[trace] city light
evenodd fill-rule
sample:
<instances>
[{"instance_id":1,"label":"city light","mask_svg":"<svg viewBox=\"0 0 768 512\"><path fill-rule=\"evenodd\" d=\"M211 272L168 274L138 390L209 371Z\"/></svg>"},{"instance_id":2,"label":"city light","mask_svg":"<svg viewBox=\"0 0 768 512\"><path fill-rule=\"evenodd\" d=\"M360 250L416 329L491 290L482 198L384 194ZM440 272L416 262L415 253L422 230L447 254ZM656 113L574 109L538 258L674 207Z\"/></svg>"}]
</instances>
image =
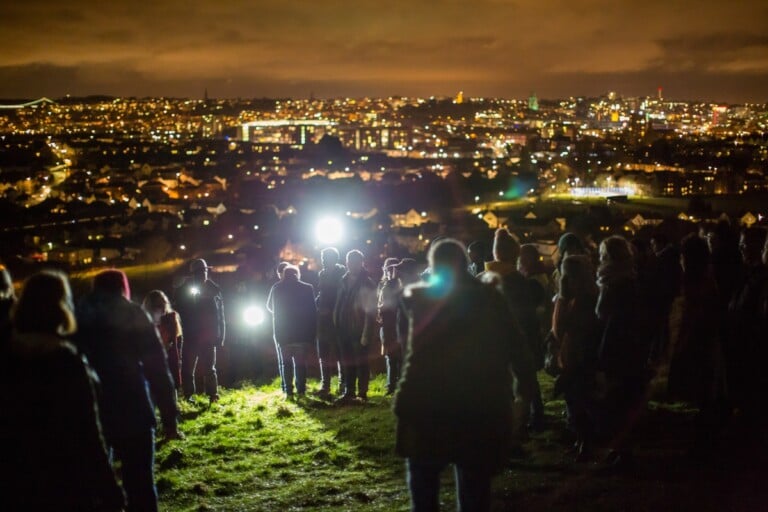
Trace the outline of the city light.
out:
<instances>
[{"instance_id":1,"label":"city light","mask_svg":"<svg viewBox=\"0 0 768 512\"><path fill-rule=\"evenodd\" d=\"M199 296L201 292L200 291L199 287L195 286L194 286L190 288L190 294L193 296Z\"/></svg>"},{"instance_id":2,"label":"city light","mask_svg":"<svg viewBox=\"0 0 768 512\"><path fill-rule=\"evenodd\" d=\"M339 242L343 235L343 225L339 219L332 217L325 217L318 221L315 227L315 234L318 241L323 244L334 244Z\"/></svg>"}]
</instances>

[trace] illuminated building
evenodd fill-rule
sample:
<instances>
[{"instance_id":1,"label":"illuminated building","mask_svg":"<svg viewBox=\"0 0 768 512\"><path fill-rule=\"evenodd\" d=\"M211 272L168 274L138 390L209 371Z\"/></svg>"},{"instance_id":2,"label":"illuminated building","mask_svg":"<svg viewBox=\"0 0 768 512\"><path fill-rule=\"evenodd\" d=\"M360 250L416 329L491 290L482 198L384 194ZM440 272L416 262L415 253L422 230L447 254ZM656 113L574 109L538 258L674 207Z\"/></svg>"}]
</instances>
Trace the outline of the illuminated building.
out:
<instances>
[{"instance_id":1,"label":"illuminated building","mask_svg":"<svg viewBox=\"0 0 768 512\"><path fill-rule=\"evenodd\" d=\"M312 142L317 142L335 123L325 120L295 119L286 119L282 120L265 120L245 122L239 126L239 139L243 141L266 143L299 144L303 145Z\"/></svg>"},{"instance_id":2,"label":"illuminated building","mask_svg":"<svg viewBox=\"0 0 768 512\"><path fill-rule=\"evenodd\" d=\"M537 97L535 93L533 91L528 99L528 109L532 111L537 111L539 110L539 106Z\"/></svg>"},{"instance_id":3,"label":"illuminated building","mask_svg":"<svg viewBox=\"0 0 768 512\"><path fill-rule=\"evenodd\" d=\"M712 110L712 126L718 126L726 124L727 118L728 107L724 106L715 106Z\"/></svg>"}]
</instances>

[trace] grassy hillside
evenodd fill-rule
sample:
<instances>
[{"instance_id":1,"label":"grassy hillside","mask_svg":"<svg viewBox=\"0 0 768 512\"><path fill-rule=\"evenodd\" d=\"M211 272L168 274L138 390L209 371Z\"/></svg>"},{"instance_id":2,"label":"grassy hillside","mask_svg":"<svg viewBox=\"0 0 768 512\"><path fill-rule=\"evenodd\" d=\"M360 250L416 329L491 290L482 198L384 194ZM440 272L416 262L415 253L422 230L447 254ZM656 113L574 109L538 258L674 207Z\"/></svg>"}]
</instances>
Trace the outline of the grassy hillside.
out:
<instances>
[{"instance_id":1,"label":"grassy hillside","mask_svg":"<svg viewBox=\"0 0 768 512\"><path fill-rule=\"evenodd\" d=\"M162 511L313 511L326 510L381 511L409 510L403 461L394 455L394 417L390 409L391 399L383 396L383 379L380 375L372 384L369 404L337 407L309 397L297 402L285 402L276 383L223 391L221 400L210 408L203 397L197 404L182 404L184 440L159 444L157 456L157 478ZM632 472L618 475L603 473L603 467L594 463L573 463L565 452L571 442L562 433L562 401L550 400L546 404L549 430L535 435L524 446L527 456L514 460L494 484L494 510L548 511L553 510L763 510L768 500L764 459L756 458L757 446L736 442L739 433L730 432L730 443L710 462L694 462L683 456L690 443L690 424L694 411L680 404L651 403L637 434L637 466ZM451 474L445 472L441 496L444 511L456 509ZM542 375L545 398L551 395L551 380Z\"/></svg>"},{"instance_id":2,"label":"grassy hillside","mask_svg":"<svg viewBox=\"0 0 768 512\"><path fill-rule=\"evenodd\" d=\"M219 402L208 408L207 400L202 397L196 405L182 404L184 440L160 445L157 456L158 485L164 510L395 510L407 508L408 498L404 485L403 462L392 453L394 417L389 410L389 399L384 397L380 377L372 383L371 400L367 405L339 407L308 397L295 402L286 402L276 384L224 391Z\"/></svg>"}]
</instances>

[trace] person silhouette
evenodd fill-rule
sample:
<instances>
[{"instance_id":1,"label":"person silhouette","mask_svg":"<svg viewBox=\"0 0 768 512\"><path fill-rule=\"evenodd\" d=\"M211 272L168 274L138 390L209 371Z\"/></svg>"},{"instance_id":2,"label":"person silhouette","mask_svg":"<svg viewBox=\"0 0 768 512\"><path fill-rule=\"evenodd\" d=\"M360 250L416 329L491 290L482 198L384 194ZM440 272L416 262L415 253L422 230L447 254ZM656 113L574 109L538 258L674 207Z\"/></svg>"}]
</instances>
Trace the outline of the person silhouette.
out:
<instances>
[{"instance_id":1,"label":"person silhouette","mask_svg":"<svg viewBox=\"0 0 768 512\"><path fill-rule=\"evenodd\" d=\"M0 425L0 443L3 447L0 467L3 477L0 486L0 510L53 510L114 511L123 510L125 499L108 458L102 432L96 396L96 376L89 363L66 338L76 331L77 325L72 308L72 298L67 278L61 272L43 271L27 279L12 315L13 335L6 346L0 347L0 376L4 389L13 389L4 399Z\"/></svg>"}]
</instances>

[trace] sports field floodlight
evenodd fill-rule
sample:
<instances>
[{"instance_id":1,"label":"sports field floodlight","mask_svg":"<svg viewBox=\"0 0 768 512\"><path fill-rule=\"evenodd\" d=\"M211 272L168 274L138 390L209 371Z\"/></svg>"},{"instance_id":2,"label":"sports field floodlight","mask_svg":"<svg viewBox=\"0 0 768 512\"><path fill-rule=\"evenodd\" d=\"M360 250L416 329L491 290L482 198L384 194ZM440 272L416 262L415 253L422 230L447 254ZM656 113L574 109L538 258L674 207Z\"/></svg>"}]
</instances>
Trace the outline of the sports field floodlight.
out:
<instances>
[{"instance_id":1,"label":"sports field floodlight","mask_svg":"<svg viewBox=\"0 0 768 512\"><path fill-rule=\"evenodd\" d=\"M318 221L315 227L315 234L318 241L323 244L336 244L341 240L343 233L343 227L341 222L339 219L332 217L325 217Z\"/></svg>"},{"instance_id":2,"label":"sports field floodlight","mask_svg":"<svg viewBox=\"0 0 768 512\"><path fill-rule=\"evenodd\" d=\"M247 307L243 311L243 319L246 325L250 327L255 327L261 325L266 320L266 315L264 309L259 306L252 305Z\"/></svg>"}]
</instances>

